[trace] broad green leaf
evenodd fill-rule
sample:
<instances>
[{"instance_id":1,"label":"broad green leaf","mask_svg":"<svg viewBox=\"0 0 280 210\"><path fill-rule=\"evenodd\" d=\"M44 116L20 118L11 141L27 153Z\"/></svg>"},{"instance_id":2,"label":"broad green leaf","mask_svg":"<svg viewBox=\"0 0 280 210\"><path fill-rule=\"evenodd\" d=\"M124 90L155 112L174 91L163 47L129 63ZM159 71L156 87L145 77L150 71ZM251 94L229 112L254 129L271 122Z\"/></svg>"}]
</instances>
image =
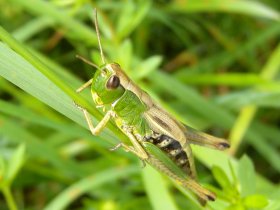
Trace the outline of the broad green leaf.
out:
<instances>
[{"instance_id":1,"label":"broad green leaf","mask_svg":"<svg viewBox=\"0 0 280 210\"><path fill-rule=\"evenodd\" d=\"M252 162L248 157L249 156L244 155L239 162L238 167L238 179L240 183L241 187L241 194L243 197L254 193L256 189L256 181L254 169L254 166Z\"/></svg>"},{"instance_id":2,"label":"broad green leaf","mask_svg":"<svg viewBox=\"0 0 280 210\"><path fill-rule=\"evenodd\" d=\"M236 204L231 205L224 210L246 210L246 208L240 203Z\"/></svg>"},{"instance_id":3,"label":"broad green leaf","mask_svg":"<svg viewBox=\"0 0 280 210\"><path fill-rule=\"evenodd\" d=\"M212 172L216 180L223 189L226 189L231 187L232 185L230 181L225 173L221 168L217 166L213 166L212 168Z\"/></svg>"},{"instance_id":4,"label":"broad green leaf","mask_svg":"<svg viewBox=\"0 0 280 210\"><path fill-rule=\"evenodd\" d=\"M266 197L262 195L251 195L244 198L244 202L243 200L245 206L249 208L263 209L263 208L267 206L269 202L268 201Z\"/></svg>"},{"instance_id":5,"label":"broad green leaf","mask_svg":"<svg viewBox=\"0 0 280 210\"><path fill-rule=\"evenodd\" d=\"M216 201L215 199L215 202L213 202L209 203L209 206L214 210L225 210L226 208L227 206L228 208L228 202L226 202L218 197Z\"/></svg>"},{"instance_id":6,"label":"broad green leaf","mask_svg":"<svg viewBox=\"0 0 280 210\"><path fill-rule=\"evenodd\" d=\"M270 201L269 204L264 210L276 210L280 209L280 201L278 200L272 200L274 201Z\"/></svg>"}]
</instances>

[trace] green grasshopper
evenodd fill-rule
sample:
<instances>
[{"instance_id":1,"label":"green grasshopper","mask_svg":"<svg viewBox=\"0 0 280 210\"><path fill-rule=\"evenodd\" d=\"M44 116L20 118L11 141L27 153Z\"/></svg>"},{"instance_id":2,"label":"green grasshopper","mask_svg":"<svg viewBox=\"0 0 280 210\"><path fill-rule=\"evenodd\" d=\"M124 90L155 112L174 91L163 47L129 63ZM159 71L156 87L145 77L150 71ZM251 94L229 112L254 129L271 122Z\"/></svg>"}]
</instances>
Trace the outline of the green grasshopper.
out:
<instances>
[{"instance_id":1,"label":"green grasshopper","mask_svg":"<svg viewBox=\"0 0 280 210\"><path fill-rule=\"evenodd\" d=\"M105 112L103 119L94 127L88 111L80 106L90 130L93 135L98 135L110 120L113 119L122 132L130 139L132 146L124 143L119 143L114 149L122 147L127 151L131 152L138 156L142 161L150 164L163 173L172 178L180 184L194 192L199 198L202 204L209 200L215 200L215 195L211 192L204 188L196 182L196 172L191 148L189 144L196 144L222 150L229 148L228 142L223 139L214 137L204 133L195 130L183 124L175 119L157 104L153 101L151 97L134 83L128 77L117 63L112 63L106 64L102 49L97 19L97 13L95 9L95 25L100 53L103 65L100 67L81 57L77 57L85 62L97 68L93 78L76 90L80 92L91 85L91 92L95 104ZM169 157L172 162L182 170L187 176L187 178L183 178L170 169L166 164L149 151L146 147L148 143L153 144Z\"/></svg>"}]
</instances>

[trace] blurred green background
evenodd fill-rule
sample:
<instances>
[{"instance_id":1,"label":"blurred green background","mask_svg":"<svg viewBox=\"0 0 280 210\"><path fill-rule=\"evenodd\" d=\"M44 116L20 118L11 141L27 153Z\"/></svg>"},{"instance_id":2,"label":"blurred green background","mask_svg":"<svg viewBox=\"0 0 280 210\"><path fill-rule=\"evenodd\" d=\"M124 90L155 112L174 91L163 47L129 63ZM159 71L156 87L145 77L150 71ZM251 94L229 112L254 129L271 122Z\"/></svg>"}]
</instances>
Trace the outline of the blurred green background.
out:
<instances>
[{"instance_id":1,"label":"blurred green background","mask_svg":"<svg viewBox=\"0 0 280 210\"><path fill-rule=\"evenodd\" d=\"M280 175L280 111L280 86L279 79L280 53L280 5L278 0L159 0L155 1L141 0L114 1L66 0L0 0L0 162L0 209L91 210L150 210L181 210L185 209L242 210L253 209L280 210ZM193 146L200 183L217 194L218 199L203 209L188 192L147 166L142 170L140 161L132 155L121 150L110 152L110 148L125 137L112 122L99 137L91 136L81 112L73 104L73 100L87 108L93 116L95 125L102 116L94 107L89 90L78 96L74 90L93 76L94 69L74 57L77 53L101 65L95 30L93 26L93 8L97 8L103 49L108 62L118 62L135 82L178 119L193 127L211 134L228 139L232 145L230 150L221 152Z\"/></svg>"}]
</instances>

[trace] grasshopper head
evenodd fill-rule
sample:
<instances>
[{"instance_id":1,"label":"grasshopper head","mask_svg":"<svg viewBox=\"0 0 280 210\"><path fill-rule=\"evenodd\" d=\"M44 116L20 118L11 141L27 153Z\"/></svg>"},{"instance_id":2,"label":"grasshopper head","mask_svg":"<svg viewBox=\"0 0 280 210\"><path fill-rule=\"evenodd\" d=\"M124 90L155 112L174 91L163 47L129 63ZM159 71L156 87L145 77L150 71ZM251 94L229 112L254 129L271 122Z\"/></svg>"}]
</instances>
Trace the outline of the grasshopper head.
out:
<instances>
[{"instance_id":1,"label":"grasshopper head","mask_svg":"<svg viewBox=\"0 0 280 210\"><path fill-rule=\"evenodd\" d=\"M112 103L122 96L125 91L124 87L121 84L119 76L116 73L111 67L112 64L108 64L103 67L102 67L95 72L92 83L91 90L93 94L93 98L96 104L101 105L111 104Z\"/></svg>"}]
</instances>

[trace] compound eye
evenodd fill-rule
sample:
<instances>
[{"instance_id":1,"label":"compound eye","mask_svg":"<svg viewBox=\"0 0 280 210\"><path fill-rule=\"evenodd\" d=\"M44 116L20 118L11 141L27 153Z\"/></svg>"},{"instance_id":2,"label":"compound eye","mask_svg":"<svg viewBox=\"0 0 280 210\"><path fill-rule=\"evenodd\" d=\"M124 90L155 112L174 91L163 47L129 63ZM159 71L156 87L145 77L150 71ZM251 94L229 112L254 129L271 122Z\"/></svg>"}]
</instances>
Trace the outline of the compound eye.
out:
<instances>
[{"instance_id":1,"label":"compound eye","mask_svg":"<svg viewBox=\"0 0 280 210\"><path fill-rule=\"evenodd\" d=\"M112 75L114 76L111 76L107 82L106 87L109 89L115 89L120 85L120 81L119 77L115 76L117 75Z\"/></svg>"},{"instance_id":2,"label":"compound eye","mask_svg":"<svg viewBox=\"0 0 280 210\"><path fill-rule=\"evenodd\" d=\"M120 68L121 67L118 63L114 63L116 66Z\"/></svg>"}]
</instances>

